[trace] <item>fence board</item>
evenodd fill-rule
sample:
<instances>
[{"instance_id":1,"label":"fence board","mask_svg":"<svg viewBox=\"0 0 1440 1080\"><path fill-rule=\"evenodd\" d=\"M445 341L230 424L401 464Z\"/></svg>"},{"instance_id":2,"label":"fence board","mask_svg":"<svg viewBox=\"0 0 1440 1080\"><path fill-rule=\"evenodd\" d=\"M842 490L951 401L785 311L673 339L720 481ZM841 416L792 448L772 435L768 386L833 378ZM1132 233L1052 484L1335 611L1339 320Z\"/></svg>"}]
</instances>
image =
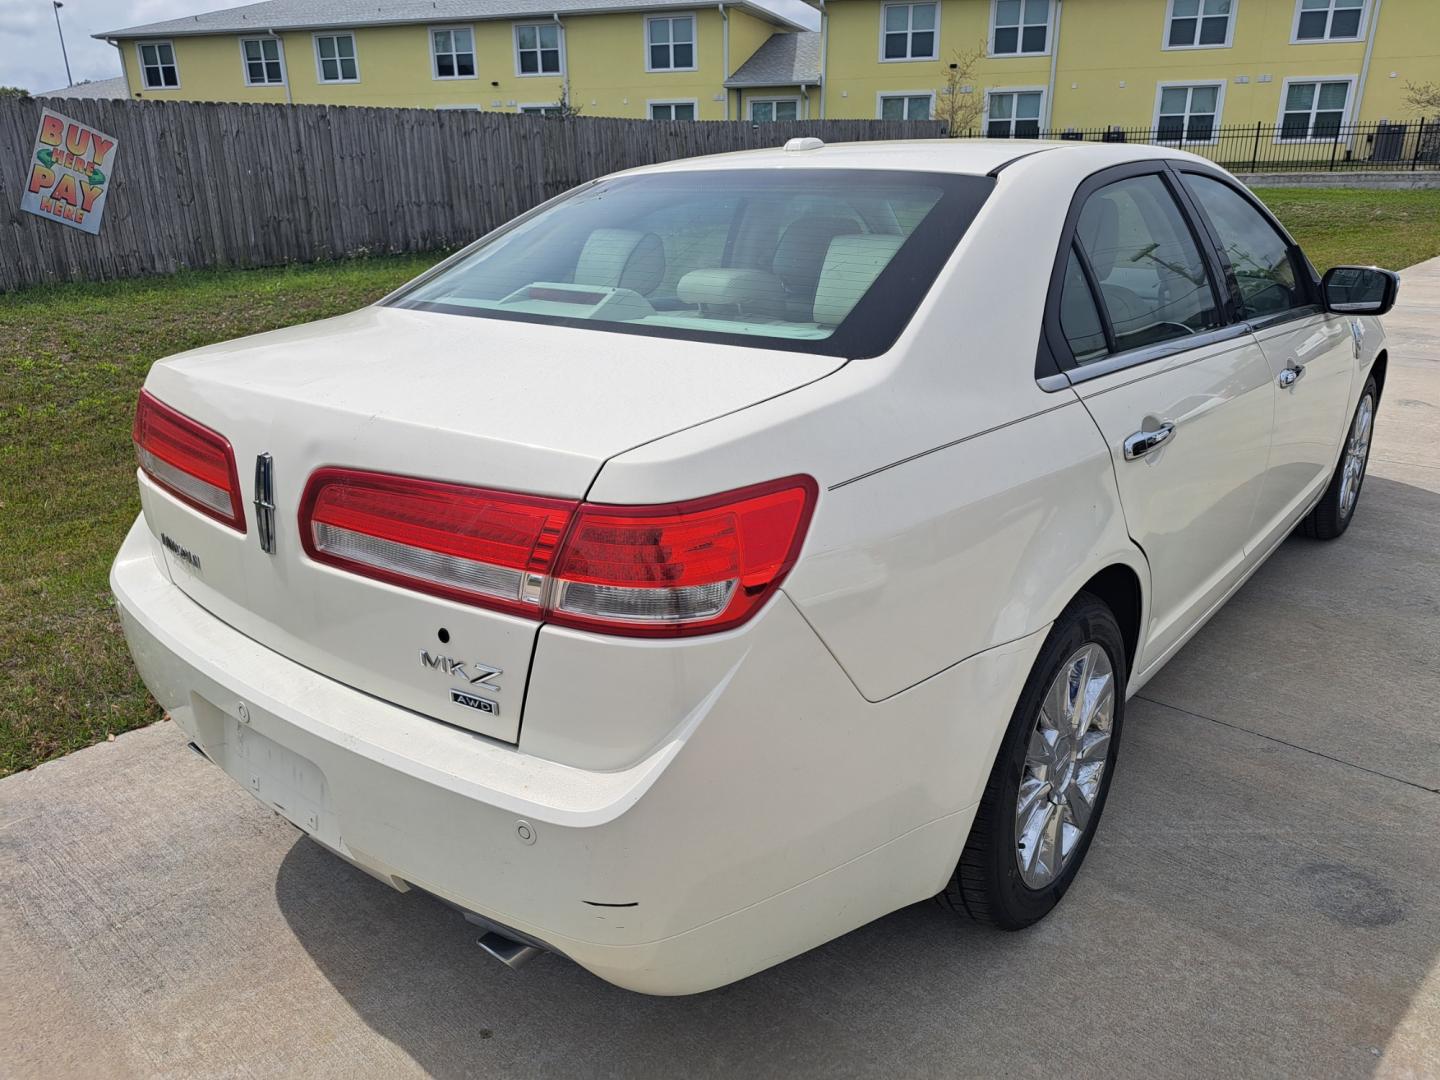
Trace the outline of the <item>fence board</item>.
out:
<instances>
[{"instance_id":1,"label":"fence board","mask_svg":"<svg viewBox=\"0 0 1440 1080\"><path fill-rule=\"evenodd\" d=\"M120 139L101 231L94 237L18 210L42 101L0 98L0 292L45 282L105 279L204 267L269 265L383 252L412 252L459 246L577 184L617 170L680 157L777 145L802 134L832 142L940 137L940 122L827 120L754 125L749 122L664 122L584 117L565 119L474 111L58 99L42 103Z\"/></svg>"}]
</instances>

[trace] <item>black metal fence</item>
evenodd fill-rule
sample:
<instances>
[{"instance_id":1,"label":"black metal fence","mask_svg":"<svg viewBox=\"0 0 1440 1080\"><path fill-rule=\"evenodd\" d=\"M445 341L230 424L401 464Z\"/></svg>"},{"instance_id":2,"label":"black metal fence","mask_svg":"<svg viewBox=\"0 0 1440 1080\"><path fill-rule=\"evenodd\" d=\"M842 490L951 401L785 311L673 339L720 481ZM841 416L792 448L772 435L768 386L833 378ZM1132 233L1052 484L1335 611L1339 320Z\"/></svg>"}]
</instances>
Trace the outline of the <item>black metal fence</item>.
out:
<instances>
[{"instance_id":1,"label":"black metal fence","mask_svg":"<svg viewBox=\"0 0 1440 1080\"><path fill-rule=\"evenodd\" d=\"M1190 117L1188 123L1181 120L1158 128L1039 129L1038 123L1026 128L1026 121L992 123L989 129L966 131L962 137L1007 137L1159 145L1179 148L1205 157L1235 172L1364 171L1411 171L1440 169L1440 118L1358 124L1301 123L1213 127L1204 118Z\"/></svg>"}]
</instances>

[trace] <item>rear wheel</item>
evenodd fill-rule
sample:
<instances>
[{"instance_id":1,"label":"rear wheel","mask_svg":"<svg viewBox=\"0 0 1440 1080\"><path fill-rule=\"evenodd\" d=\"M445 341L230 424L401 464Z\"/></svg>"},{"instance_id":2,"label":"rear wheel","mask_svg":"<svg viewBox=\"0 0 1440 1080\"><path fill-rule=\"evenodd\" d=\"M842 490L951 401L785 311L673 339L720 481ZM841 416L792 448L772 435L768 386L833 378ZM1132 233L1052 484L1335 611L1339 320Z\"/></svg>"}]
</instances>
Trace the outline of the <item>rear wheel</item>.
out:
<instances>
[{"instance_id":1,"label":"rear wheel","mask_svg":"<svg viewBox=\"0 0 1440 1080\"><path fill-rule=\"evenodd\" d=\"M1326 540L1336 538L1345 532L1352 520L1366 473L1378 395L1377 385L1373 377L1368 380L1355 411L1342 455L1324 495L1301 523L1302 533L1312 538Z\"/></svg>"},{"instance_id":2,"label":"rear wheel","mask_svg":"<svg viewBox=\"0 0 1440 1080\"><path fill-rule=\"evenodd\" d=\"M1126 658L1120 629L1108 607L1090 594L1082 594L1060 616L1044 643L1014 712L956 872L939 900L980 921L1009 931L1026 927L1044 916L1059 902L1077 873L1101 816L1116 758L1123 717Z\"/></svg>"}]
</instances>

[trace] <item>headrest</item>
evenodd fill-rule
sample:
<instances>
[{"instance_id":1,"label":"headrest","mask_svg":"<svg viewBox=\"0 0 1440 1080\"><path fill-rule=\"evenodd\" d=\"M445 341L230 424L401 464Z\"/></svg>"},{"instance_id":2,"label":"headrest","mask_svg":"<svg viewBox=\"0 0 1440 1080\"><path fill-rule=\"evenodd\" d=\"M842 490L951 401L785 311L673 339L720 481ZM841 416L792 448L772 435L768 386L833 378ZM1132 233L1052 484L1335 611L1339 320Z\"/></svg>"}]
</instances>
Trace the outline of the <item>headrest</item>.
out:
<instances>
[{"instance_id":1,"label":"headrest","mask_svg":"<svg viewBox=\"0 0 1440 1080\"><path fill-rule=\"evenodd\" d=\"M1097 278L1102 281L1108 278L1114 270L1119 257L1120 238L1119 213L1116 203L1104 194L1100 194L1088 201L1077 225L1077 232Z\"/></svg>"},{"instance_id":2,"label":"headrest","mask_svg":"<svg viewBox=\"0 0 1440 1080\"><path fill-rule=\"evenodd\" d=\"M681 301L709 308L718 306L733 307L741 314L781 318L785 317L785 304L782 285L776 276L761 270L737 268L705 268L686 273L677 284L677 295Z\"/></svg>"},{"instance_id":3,"label":"headrest","mask_svg":"<svg viewBox=\"0 0 1440 1080\"><path fill-rule=\"evenodd\" d=\"M839 326L889 263L906 238L892 233L883 235L839 236L831 241L820 273L814 304L814 321L820 325Z\"/></svg>"},{"instance_id":4,"label":"headrest","mask_svg":"<svg viewBox=\"0 0 1440 1080\"><path fill-rule=\"evenodd\" d=\"M813 295L829 243L835 236L860 233L862 229L852 220L838 216L811 214L797 218L782 230L772 261L772 269L791 293L808 297Z\"/></svg>"},{"instance_id":5,"label":"headrest","mask_svg":"<svg viewBox=\"0 0 1440 1080\"><path fill-rule=\"evenodd\" d=\"M644 295L651 293L663 280L666 264L663 243L657 235L633 230L601 228L593 231L587 239L577 261L573 280L575 284L628 289Z\"/></svg>"}]
</instances>

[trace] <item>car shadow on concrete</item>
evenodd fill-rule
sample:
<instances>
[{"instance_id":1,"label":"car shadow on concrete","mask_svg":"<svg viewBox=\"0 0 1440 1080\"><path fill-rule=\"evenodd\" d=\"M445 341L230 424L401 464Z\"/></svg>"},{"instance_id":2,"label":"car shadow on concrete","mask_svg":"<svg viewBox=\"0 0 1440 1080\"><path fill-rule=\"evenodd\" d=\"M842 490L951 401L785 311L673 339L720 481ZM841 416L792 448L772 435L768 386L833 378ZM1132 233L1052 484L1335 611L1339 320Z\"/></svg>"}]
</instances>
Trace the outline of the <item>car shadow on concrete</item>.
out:
<instances>
[{"instance_id":1,"label":"car shadow on concrete","mask_svg":"<svg viewBox=\"0 0 1440 1080\"><path fill-rule=\"evenodd\" d=\"M1084 870L1057 911L1030 930L1006 935L969 924L928 902L908 908L738 984L690 998L648 998L609 986L563 958L546 954L518 972L503 968L475 947L476 932L455 911L421 894L399 894L301 838L284 857L275 887L279 906L301 945L364 1021L434 1075L734 1076L739 1075L1369 1075L1377 1071L1423 1075L1440 1068L1435 966L1440 944L1440 894L1432 880L1440 859L1440 593L1440 494L1372 476L1348 536L1329 545L1294 537L1130 705L1121 760L1105 818Z\"/></svg>"}]
</instances>

